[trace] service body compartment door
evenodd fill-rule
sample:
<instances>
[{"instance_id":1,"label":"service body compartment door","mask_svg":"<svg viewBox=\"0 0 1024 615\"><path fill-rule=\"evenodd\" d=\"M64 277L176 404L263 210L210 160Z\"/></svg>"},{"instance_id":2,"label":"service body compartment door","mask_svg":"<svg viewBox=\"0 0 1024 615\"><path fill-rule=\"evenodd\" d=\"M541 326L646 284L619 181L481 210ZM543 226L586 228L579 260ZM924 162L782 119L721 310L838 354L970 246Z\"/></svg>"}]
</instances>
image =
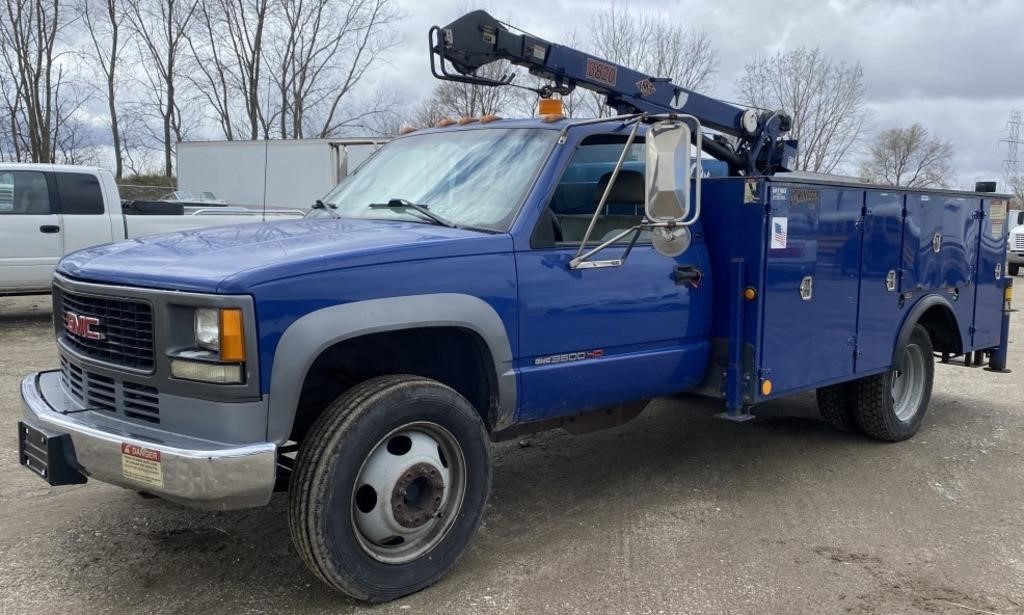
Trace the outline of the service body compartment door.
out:
<instances>
[{"instance_id":1,"label":"service body compartment door","mask_svg":"<svg viewBox=\"0 0 1024 615\"><path fill-rule=\"evenodd\" d=\"M868 191L865 195L865 212L863 227L860 296L858 307L856 372L861 373L884 368L891 364L894 342L902 314L898 305L899 295L896 287L901 265L901 254L900 250L903 221L904 194L897 192Z\"/></svg>"},{"instance_id":2,"label":"service body compartment door","mask_svg":"<svg viewBox=\"0 0 1024 615\"><path fill-rule=\"evenodd\" d=\"M971 346L971 323L974 315L976 267L980 226L979 213L980 201L979 197L937 193L908 193L905 202L905 218L903 238L903 272L901 292L915 300L926 294L939 292L948 299L955 313L965 345Z\"/></svg>"},{"instance_id":3,"label":"service body compartment door","mask_svg":"<svg viewBox=\"0 0 1024 615\"><path fill-rule=\"evenodd\" d=\"M906 197L906 211L903 247L903 274L900 287L902 292L910 292L962 288L970 284L972 277L970 268L974 265L977 227L975 216L978 204L977 199L972 197L937 194L911 194Z\"/></svg>"},{"instance_id":4,"label":"service body compartment door","mask_svg":"<svg viewBox=\"0 0 1024 615\"><path fill-rule=\"evenodd\" d=\"M834 187L771 184L771 212L767 220L768 246L766 264L761 366L773 383L773 390L778 393L805 388L852 375L854 367L854 338L857 314L857 300L861 242L858 224L863 204L864 190Z\"/></svg>"},{"instance_id":5,"label":"service body compartment door","mask_svg":"<svg viewBox=\"0 0 1024 615\"><path fill-rule=\"evenodd\" d=\"M999 345L1003 291L999 280L1002 275L1006 275L1005 266L1007 228L1007 200L997 198L985 198L981 203L984 213L981 226L976 282L975 305L973 317L974 331L972 346L976 349L990 348Z\"/></svg>"}]
</instances>

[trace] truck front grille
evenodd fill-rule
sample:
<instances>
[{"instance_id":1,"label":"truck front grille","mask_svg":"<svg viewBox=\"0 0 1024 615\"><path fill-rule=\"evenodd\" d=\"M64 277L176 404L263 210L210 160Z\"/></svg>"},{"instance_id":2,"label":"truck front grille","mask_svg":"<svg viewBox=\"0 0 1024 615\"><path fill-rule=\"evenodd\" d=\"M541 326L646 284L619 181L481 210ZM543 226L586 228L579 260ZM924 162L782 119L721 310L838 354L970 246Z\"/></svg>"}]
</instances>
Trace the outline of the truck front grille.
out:
<instances>
[{"instance_id":1,"label":"truck front grille","mask_svg":"<svg viewBox=\"0 0 1024 615\"><path fill-rule=\"evenodd\" d=\"M159 423L159 391L153 387L120 380L88 371L65 357L61 355L61 375L63 387L67 394L84 407L96 411L102 411L149 423Z\"/></svg>"},{"instance_id":2,"label":"truck front grille","mask_svg":"<svg viewBox=\"0 0 1024 615\"><path fill-rule=\"evenodd\" d=\"M77 317L91 317L98 321L90 330L98 334L96 339L71 333L66 327L59 327L58 331L63 342L82 355L116 365L146 371L152 371L154 363L152 308L147 302L78 294L61 289L59 293L59 306L63 311L54 317L62 324L67 322L69 313Z\"/></svg>"},{"instance_id":3,"label":"truck front grille","mask_svg":"<svg viewBox=\"0 0 1024 615\"><path fill-rule=\"evenodd\" d=\"M1024 251L1024 233L1017 233L1014 237L1014 243L1012 249L1015 251Z\"/></svg>"}]
</instances>

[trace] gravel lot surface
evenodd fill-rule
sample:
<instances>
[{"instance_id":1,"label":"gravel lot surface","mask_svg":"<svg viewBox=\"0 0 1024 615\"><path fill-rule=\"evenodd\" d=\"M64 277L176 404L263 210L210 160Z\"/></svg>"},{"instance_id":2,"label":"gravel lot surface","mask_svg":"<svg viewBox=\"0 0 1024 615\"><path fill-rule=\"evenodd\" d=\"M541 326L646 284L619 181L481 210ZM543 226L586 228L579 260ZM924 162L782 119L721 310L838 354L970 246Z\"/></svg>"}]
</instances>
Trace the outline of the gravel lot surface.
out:
<instances>
[{"instance_id":1,"label":"gravel lot surface","mask_svg":"<svg viewBox=\"0 0 1024 615\"><path fill-rule=\"evenodd\" d=\"M324 588L299 562L290 544L282 494L263 509L222 513L198 512L100 483L53 489L17 465L15 422L21 413L18 385L23 374L57 365L48 297L0 298L0 486L0 613L467 613L973 613L1024 614L1024 344L1011 345L1010 375L954 366L937 366L933 401L921 432L909 443L883 444L829 430L817 417L813 394L759 406L756 421L738 425L712 418L717 404L695 399L658 399L637 419L621 427L583 436L552 432L495 447L494 489L482 529L469 553L446 579L415 596L377 607L362 606ZM1024 341L1024 313L1017 315L1010 338Z\"/></svg>"}]
</instances>

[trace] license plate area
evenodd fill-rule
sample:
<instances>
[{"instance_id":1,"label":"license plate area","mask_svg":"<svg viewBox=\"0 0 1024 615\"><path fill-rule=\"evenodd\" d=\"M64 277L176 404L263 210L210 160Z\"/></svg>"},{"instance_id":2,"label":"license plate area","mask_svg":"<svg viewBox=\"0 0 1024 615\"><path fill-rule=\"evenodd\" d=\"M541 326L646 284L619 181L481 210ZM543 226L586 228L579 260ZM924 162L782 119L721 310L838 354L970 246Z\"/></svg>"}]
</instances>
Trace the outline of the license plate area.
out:
<instances>
[{"instance_id":1,"label":"license plate area","mask_svg":"<svg viewBox=\"0 0 1024 615\"><path fill-rule=\"evenodd\" d=\"M48 432L29 425L23 421L18 422L19 463L54 486L86 483L88 478L79 471L75 462L73 444L69 435Z\"/></svg>"}]
</instances>

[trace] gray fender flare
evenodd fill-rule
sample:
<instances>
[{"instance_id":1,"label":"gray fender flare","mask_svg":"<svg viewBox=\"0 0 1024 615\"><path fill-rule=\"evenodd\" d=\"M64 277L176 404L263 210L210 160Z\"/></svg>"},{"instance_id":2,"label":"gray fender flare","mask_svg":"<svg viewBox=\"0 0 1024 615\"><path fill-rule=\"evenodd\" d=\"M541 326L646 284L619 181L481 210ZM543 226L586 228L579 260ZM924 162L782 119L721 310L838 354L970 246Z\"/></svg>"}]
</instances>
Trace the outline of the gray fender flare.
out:
<instances>
[{"instance_id":1,"label":"gray fender flare","mask_svg":"<svg viewBox=\"0 0 1024 615\"><path fill-rule=\"evenodd\" d=\"M511 348L504 324L495 310L480 298L464 294L443 293L393 297L353 302L321 309L299 318L286 329L276 348L269 389L268 441L282 444L289 438L304 380L315 359L325 350L336 343L368 334L422 327L450 326L471 330L482 338L491 353L498 385L499 423L495 428L504 428L511 424L516 408L516 379Z\"/></svg>"},{"instance_id":2,"label":"gray fender flare","mask_svg":"<svg viewBox=\"0 0 1024 615\"><path fill-rule=\"evenodd\" d=\"M967 348L960 333L960 329L956 314L948 300L939 295L932 294L924 297L914 304L903 321L893 349L893 357L892 364L894 368L899 368L902 361L902 355L901 350L908 342L915 326L926 311L935 306L943 306L949 313L957 332L957 336L960 340L961 348Z\"/></svg>"}]
</instances>

